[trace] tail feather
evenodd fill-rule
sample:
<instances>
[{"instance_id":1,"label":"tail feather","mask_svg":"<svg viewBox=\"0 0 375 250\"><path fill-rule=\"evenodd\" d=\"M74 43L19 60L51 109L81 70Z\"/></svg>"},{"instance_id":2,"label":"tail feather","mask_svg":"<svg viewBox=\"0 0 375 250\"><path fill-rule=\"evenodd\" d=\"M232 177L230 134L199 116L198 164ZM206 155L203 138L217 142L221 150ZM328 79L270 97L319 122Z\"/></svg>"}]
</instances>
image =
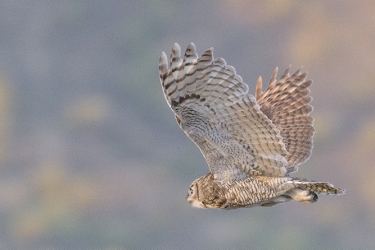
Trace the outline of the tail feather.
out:
<instances>
[{"instance_id":1,"label":"tail feather","mask_svg":"<svg viewBox=\"0 0 375 250\"><path fill-rule=\"evenodd\" d=\"M318 194L323 193L331 195L340 195L345 193L345 190L340 188L335 187L331 184L327 182L318 182L306 180L293 179L292 183L295 187L300 189L318 193Z\"/></svg>"},{"instance_id":2,"label":"tail feather","mask_svg":"<svg viewBox=\"0 0 375 250\"><path fill-rule=\"evenodd\" d=\"M344 194L345 191L343 189L334 187L333 185L327 182L318 182L306 180L301 180L296 178L288 182L292 184L294 188L293 188L286 193L285 196L306 204L315 203L318 199L318 194L323 193L331 195L339 195Z\"/></svg>"}]
</instances>

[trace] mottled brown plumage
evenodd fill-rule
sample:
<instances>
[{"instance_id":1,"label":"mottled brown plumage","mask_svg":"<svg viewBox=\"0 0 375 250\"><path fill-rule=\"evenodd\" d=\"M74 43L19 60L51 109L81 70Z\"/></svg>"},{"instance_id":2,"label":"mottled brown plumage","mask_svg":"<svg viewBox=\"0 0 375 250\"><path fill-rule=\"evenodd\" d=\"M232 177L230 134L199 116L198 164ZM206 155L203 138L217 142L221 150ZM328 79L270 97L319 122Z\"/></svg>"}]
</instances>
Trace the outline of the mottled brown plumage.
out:
<instances>
[{"instance_id":1,"label":"mottled brown plumage","mask_svg":"<svg viewBox=\"0 0 375 250\"><path fill-rule=\"evenodd\" d=\"M188 47L182 59L180 55L181 51L178 44L174 44L169 63L166 54L162 53L159 63L160 78L166 100L174 112L179 126L198 147L207 161L210 172L193 182L188 193L188 200L194 207L229 209L256 206L272 206L292 199L305 203L311 203L317 200L317 193L342 194L343 190L327 183L304 180L289 176L297 170L297 165L306 161L310 156L313 145L312 140L314 132L313 118L308 115L312 110L308 88L312 82L306 79L306 74L299 70L290 76L288 68L279 80L277 80L277 67L273 73L267 89L262 92L262 78L258 79L255 96L248 93L248 87L232 66L226 64L225 60L221 58L213 59L212 49L207 50L200 58L197 54L195 46L192 42Z\"/></svg>"}]
</instances>

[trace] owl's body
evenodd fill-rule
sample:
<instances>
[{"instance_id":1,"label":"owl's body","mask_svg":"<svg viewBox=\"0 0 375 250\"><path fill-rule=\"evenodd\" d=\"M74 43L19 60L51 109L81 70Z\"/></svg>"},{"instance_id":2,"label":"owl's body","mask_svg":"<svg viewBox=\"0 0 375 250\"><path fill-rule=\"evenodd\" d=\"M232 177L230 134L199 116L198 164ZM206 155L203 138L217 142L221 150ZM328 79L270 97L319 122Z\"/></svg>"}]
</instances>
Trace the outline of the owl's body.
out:
<instances>
[{"instance_id":1,"label":"owl's body","mask_svg":"<svg viewBox=\"0 0 375 250\"><path fill-rule=\"evenodd\" d=\"M291 177L290 173L295 172L298 165L309 158L312 150L312 138L314 133L313 120L309 115L312 110L308 88L312 82L306 80L306 73L297 72L290 77L288 69L280 79L276 81L277 67L266 90L262 93L262 79L258 79L255 97L248 93L248 87L236 73L234 68L220 58L214 60L211 48L198 58L194 44L190 44L183 59L180 56L180 47L176 43L172 50L169 68L167 57L163 51L159 64L160 78L166 100L175 114L178 124L186 134L199 148L206 160L211 172L194 181L189 189L188 200L194 207L228 209L256 206L272 206L292 199L305 203L311 203L317 200L317 193L340 194L344 191L328 183L309 181Z\"/></svg>"},{"instance_id":2,"label":"owl's body","mask_svg":"<svg viewBox=\"0 0 375 250\"><path fill-rule=\"evenodd\" d=\"M316 193L339 194L343 191L330 185L332 184L297 179L299 178L286 177L250 176L244 179L222 183L216 182L211 172L196 180L191 186L193 190L191 197L189 197L189 201L192 206L202 208L208 208L231 209L258 206L271 206L289 201L292 199L305 203L312 203L318 200Z\"/></svg>"}]
</instances>

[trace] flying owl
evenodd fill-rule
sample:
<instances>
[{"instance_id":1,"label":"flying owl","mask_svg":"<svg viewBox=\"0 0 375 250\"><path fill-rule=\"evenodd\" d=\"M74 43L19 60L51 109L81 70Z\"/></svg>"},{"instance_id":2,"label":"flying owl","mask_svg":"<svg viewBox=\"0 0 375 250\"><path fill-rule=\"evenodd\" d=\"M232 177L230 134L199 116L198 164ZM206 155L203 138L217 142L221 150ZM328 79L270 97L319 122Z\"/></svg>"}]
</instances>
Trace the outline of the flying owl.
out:
<instances>
[{"instance_id":1,"label":"flying owl","mask_svg":"<svg viewBox=\"0 0 375 250\"><path fill-rule=\"evenodd\" d=\"M163 51L159 61L160 81L168 104L173 111L178 124L188 137L197 145L207 162L210 172L194 181L188 191L187 200L193 207L206 208L229 209L258 206L272 206L294 200L304 203L312 203L317 201L319 193L332 194L344 194L344 190L336 187L327 182L319 182L293 177L291 173L296 172L298 165L304 162L310 157L313 145L313 119L309 114L313 110L308 87L312 84L312 80L306 80L306 74L298 70L290 76L289 67L277 81L278 67L274 71L266 90L262 92L262 77L257 80L255 96L248 93L248 87L232 66L226 64L225 60L221 58L214 59L212 49L208 49L200 58L197 54L195 46L192 42L187 48L184 57L181 57L181 48L176 42L172 49L169 63L166 55Z\"/></svg>"}]
</instances>

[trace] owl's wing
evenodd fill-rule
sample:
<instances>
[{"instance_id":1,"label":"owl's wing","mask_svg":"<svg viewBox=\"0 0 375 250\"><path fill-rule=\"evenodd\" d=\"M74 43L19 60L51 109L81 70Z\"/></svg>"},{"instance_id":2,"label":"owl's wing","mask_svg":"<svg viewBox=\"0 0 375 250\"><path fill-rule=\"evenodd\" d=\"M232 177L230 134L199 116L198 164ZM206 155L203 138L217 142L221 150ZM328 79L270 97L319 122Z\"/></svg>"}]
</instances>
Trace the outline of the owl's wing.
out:
<instances>
[{"instance_id":1,"label":"owl's wing","mask_svg":"<svg viewBox=\"0 0 375 250\"><path fill-rule=\"evenodd\" d=\"M276 80L278 68L276 68L271 77L270 83L264 93L262 93L262 81L259 77L256 89L256 98L261 110L276 126L280 131L284 143L289 154L285 157L289 164L288 172L293 172L297 171L297 165L304 162L310 157L313 146L313 136L315 131L313 127L313 118L309 115L313 109L310 103L312 99L308 87L312 84L312 80L306 80L307 73L301 73L301 70L297 70L293 75L289 75L289 67L284 73L280 79Z\"/></svg>"},{"instance_id":2,"label":"owl's wing","mask_svg":"<svg viewBox=\"0 0 375 250\"><path fill-rule=\"evenodd\" d=\"M192 42L187 48L184 58L180 58L180 48L177 43L173 47L169 65L167 55L163 52L160 58L159 65L160 78L166 100L175 114L177 122L189 138L197 145L204 156L215 179L222 181L227 181L245 178L250 175L284 176L287 172L286 149L279 131L267 116L263 114L254 96L248 94L248 87L236 73L234 68L230 66L221 58L214 60L211 49L207 50L199 59L195 47Z\"/></svg>"}]
</instances>

